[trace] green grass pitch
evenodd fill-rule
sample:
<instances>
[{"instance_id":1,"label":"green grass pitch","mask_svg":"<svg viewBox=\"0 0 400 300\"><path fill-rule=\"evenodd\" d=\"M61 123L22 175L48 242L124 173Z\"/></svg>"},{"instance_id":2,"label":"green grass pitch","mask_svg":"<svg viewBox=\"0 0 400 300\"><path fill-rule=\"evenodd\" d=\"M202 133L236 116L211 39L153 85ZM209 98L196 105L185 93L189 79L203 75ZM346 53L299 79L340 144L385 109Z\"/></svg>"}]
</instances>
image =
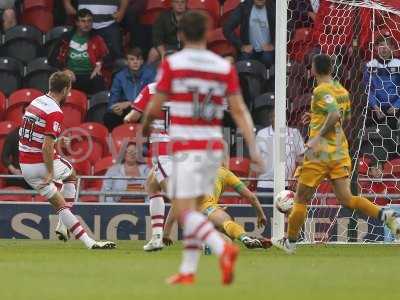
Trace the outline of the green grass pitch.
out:
<instances>
[{"instance_id":1,"label":"green grass pitch","mask_svg":"<svg viewBox=\"0 0 400 300\"><path fill-rule=\"evenodd\" d=\"M163 283L166 277L177 271L181 255L179 245L154 253L144 253L141 249L144 242L134 241L118 241L118 249L111 251L88 251L77 241L65 243L50 241L0 240L0 300L38 299L42 300L53 299L61 300L144 299L188 300L199 299L205 300L224 299L324 299L395 299L400 293L399 275L400 257L400 246L371 245L333 246L301 246L296 255L288 256L274 249L266 251L241 249L234 285L227 287L221 287L217 260L212 256L202 256L196 285L188 287L167 286Z\"/></svg>"}]
</instances>

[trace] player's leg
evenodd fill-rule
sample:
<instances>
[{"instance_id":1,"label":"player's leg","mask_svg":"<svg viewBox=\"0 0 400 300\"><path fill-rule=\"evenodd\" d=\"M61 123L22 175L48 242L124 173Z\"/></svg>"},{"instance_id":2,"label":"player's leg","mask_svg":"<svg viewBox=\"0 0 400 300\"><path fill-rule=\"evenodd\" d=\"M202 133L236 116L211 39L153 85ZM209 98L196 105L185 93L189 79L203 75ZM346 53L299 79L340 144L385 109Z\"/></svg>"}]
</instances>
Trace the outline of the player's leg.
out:
<instances>
[{"instance_id":1,"label":"player's leg","mask_svg":"<svg viewBox=\"0 0 400 300\"><path fill-rule=\"evenodd\" d=\"M321 163L309 161L305 161L301 167L296 172L296 177L298 177L298 182L294 200L294 204L288 219L287 237L278 240L273 238L272 241L273 245L280 249L281 249L290 254L295 252L296 248L296 241L297 241L302 227L307 217L307 205L315 193L316 188L325 177L326 173L326 166Z\"/></svg>"},{"instance_id":2,"label":"player's leg","mask_svg":"<svg viewBox=\"0 0 400 300\"><path fill-rule=\"evenodd\" d=\"M255 248L263 248L263 242L259 239L249 237L245 231L242 225L236 223L228 213L224 210L218 207L214 207L214 208L208 215L208 219L213 223L216 228L222 232L227 234L232 240L238 240L242 242L244 246L250 249Z\"/></svg>"},{"instance_id":3,"label":"player's leg","mask_svg":"<svg viewBox=\"0 0 400 300\"><path fill-rule=\"evenodd\" d=\"M209 220L201 213L196 210L198 203L203 199L204 195L212 193L216 173L222 159L222 152L219 152L210 154L199 151L199 152L180 153L186 156L182 156L176 157L173 163L174 167L168 183L168 193L173 202L175 217L183 227L184 245L183 256L179 274L168 279L168 283L173 284L181 284L193 282L201 253L201 245L204 243L210 247L213 253L219 257L223 284L231 284L233 277L234 264L239 250L234 246L225 242Z\"/></svg>"},{"instance_id":4,"label":"player's leg","mask_svg":"<svg viewBox=\"0 0 400 300\"><path fill-rule=\"evenodd\" d=\"M58 159L54 161L54 181L64 181L68 184L62 188L62 193L58 191L54 183L51 183L47 185L42 185L39 190L40 193L48 198L50 203L52 204L56 211L62 224L67 228L69 232L73 233L77 239L81 240L89 249L110 249L115 248L115 244L112 242L97 242L88 236L88 235L81 225L77 218L70 212L70 207L65 200L63 194L69 197L75 197L76 190L75 186L72 182L77 178L71 164L64 159Z\"/></svg>"},{"instance_id":5,"label":"player's leg","mask_svg":"<svg viewBox=\"0 0 400 300\"><path fill-rule=\"evenodd\" d=\"M332 182L334 192L339 202L350 209L357 210L369 217L381 220L383 222L388 226L394 235L400 238L400 216L395 212L393 210L381 208L370 201L366 198L359 196L355 196L351 193L350 186L350 179L347 177L343 178L332 179Z\"/></svg>"},{"instance_id":6,"label":"player's leg","mask_svg":"<svg viewBox=\"0 0 400 300\"><path fill-rule=\"evenodd\" d=\"M162 193L161 187L156 178L154 167L150 172L146 181L146 190L149 196L150 203L149 206L152 230L152 239L142 248L146 251L155 251L163 249L162 237L163 239L163 231L165 210L165 206L164 199Z\"/></svg>"}]
</instances>

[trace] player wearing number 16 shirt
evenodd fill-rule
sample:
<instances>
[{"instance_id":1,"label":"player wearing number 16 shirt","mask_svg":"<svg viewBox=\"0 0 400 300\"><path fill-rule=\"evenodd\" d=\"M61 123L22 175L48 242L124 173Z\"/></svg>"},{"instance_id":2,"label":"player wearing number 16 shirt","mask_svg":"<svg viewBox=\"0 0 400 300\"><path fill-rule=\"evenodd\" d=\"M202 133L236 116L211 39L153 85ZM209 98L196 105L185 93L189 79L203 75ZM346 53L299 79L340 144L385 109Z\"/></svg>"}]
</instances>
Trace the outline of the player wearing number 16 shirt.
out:
<instances>
[{"instance_id":1,"label":"player wearing number 16 shirt","mask_svg":"<svg viewBox=\"0 0 400 300\"><path fill-rule=\"evenodd\" d=\"M162 62L157 79L156 93L152 98L145 112L143 120L143 132L145 136L149 134L151 122L160 114L163 104L168 100L170 118L169 135L171 139L172 170L167 185L167 190L175 217L183 227L184 245L183 258L179 273L166 280L171 284L190 284L194 282L202 244L206 243L219 258L223 284L230 284L233 279L234 266L238 253L238 248L231 244L226 243L205 216L196 210L197 202L212 192L217 171L222 162L224 145L222 137L221 121L223 116L223 102L227 99L231 114L248 144L253 162L261 168L263 164L256 147L252 121L241 96L238 77L234 67L226 60L206 49L207 37L210 27L209 18L204 13L197 11L188 11L181 19L178 25L178 33L184 45L184 49L168 57Z\"/></svg>"},{"instance_id":2,"label":"player wearing number 16 shirt","mask_svg":"<svg viewBox=\"0 0 400 300\"><path fill-rule=\"evenodd\" d=\"M89 237L78 220L71 212L69 208L66 204L65 198L74 198L76 193L75 184L76 175L70 163L56 153L55 148L56 141L59 137L61 132L64 117L60 106L70 92L71 86L71 80L69 76L62 72L56 72L50 76L49 83L49 93L33 100L27 107L24 114L22 125L19 131L19 158L22 174L26 182L30 184L40 195L45 196L52 205L59 216L59 223L57 227L56 232L62 240L66 241L69 237L69 232L73 233L77 239L81 240L89 249L111 249L115 247L115 244L111 242L98 242ZM56 183L62 185L61 191L57 190Z\"/></svg>"}]
</instances>

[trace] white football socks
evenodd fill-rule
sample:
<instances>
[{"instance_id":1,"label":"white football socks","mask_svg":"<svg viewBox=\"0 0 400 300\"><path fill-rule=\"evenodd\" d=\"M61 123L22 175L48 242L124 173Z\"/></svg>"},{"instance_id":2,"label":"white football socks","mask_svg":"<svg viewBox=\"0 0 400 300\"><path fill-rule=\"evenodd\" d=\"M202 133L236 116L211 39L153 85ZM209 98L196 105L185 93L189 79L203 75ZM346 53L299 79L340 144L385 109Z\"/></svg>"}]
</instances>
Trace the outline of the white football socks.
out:
<instances>
[{"instance_id":1,"label":"white football socks","mask_svg":"<svg viewBox=\"0 0 400 300\"><path fill-rule=\"evenodd\" d=\"M80 224L77 218L73 215L68 207L63 207L57 211L58 214L60 219L65 226L74 234L76 238L80 240L85 244L88 249L92 248L92 247L95 242L93 239L88 236L86 232Z\"/></svg>"},{"instance_id":2,"label":"white football socks","mask_svg":"<svg viewBox=\"0 0 400 300\"><path fill-rule=\"evenodd\" d=\"M160 195L154 195L150 197L150 203L149 207L151 219L152 232L152 236L156 236L160 238L162 238L164 222L165 209L165 205L163 197Z\"/></svg>"}]
</instances>

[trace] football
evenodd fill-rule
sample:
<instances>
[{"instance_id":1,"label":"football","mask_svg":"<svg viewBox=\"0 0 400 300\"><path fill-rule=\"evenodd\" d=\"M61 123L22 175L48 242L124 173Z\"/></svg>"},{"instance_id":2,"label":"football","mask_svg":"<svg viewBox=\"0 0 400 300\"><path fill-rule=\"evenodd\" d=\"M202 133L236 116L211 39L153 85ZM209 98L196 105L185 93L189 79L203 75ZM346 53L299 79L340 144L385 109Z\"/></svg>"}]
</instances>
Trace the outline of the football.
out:
<instances>
[{"instance_id":1,"label":"football","mask_svg":"<svg viewBox=\"0 0 400 300\"><path fill-rule=\"evenodd\" d=\"M293 206L294 200L294 192L289 190L284 190L280 192L279 192L276 199L275 203L276 207L281 213L286 214L290 213L291 210Z\"/></svg>"}]
</instances>

